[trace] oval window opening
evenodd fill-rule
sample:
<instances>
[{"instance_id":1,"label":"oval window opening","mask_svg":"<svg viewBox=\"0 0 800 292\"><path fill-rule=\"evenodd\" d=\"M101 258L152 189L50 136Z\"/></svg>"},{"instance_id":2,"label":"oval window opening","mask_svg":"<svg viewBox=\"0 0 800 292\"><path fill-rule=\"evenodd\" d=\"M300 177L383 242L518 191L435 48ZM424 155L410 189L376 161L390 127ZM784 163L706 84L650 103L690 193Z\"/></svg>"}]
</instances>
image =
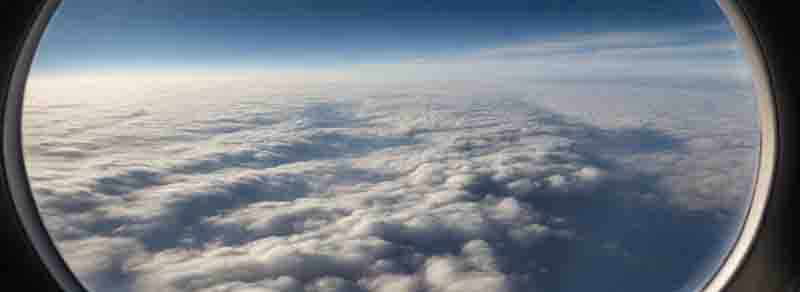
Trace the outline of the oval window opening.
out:
<instances>
[{"instance_id":1,"label":"oval window opening","mask_svg":"<svg viewBox=\"0 0 800 292\"><path fill-rule=\"evenodd\" d=\"M699 291L714 276L735 244L751 202L760 146L759 108L751 71L725 15L713 1L636 2L422 1L272 1L256 4L245 1L147 1L65 1L54 16L37 52L26 89L22 131L26 167L34 197L48 231L72 271L90 291L333 291L418 292L475 291Z\"/></svg>"}]
</instances>

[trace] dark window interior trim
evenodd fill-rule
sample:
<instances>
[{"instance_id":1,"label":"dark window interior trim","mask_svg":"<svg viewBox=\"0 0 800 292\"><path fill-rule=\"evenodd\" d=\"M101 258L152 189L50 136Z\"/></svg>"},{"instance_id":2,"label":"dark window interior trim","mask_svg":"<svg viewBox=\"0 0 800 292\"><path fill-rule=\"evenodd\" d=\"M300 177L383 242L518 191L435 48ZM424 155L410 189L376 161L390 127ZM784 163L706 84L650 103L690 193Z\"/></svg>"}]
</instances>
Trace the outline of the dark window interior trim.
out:
<instances>
[{"instance_id":1,"label":"dark window interior trim","mask_svg":"<svg viewBox=\"0 0 800 292\"><path fill-rule=\"evenodd\" d=\"M798 281L800 274L800 243L797 238L797 223L800 219L798 189L800 169L800 158L797 154L800 147L797 137L800 133L797 129L800 106L798 102L798 84L797 48L793 41L792 31L796 26L796 12L780 1L736 0L748 22L761 51L769 87L774 98L777 136L776 140L775 167L770 194L761 224L749 252L736 273L730 280L725 291L741 292L758 291L800 292Z\"/></svg>"},{"instance_id":2,"label":"dark window interior trim","mask_svg":"<svg viewBox=\"0 0 800 292\"><path fill-rule=\"evenodd\" d=\"M750 208L738 242L726 259L724 264L705 288L707 292L728 291L794 292L798 266L792 221L798 199L791 196L796 188L797 160L790 150L795 146L790 128L796 120L788 111L797 108L797 101L788 98L798 84L789 81L784 73L787 68L780 60L788 57L788 51L779 49L781 42L776 40L775 27L764 20L768 14L758 8L759 0L719 0L748 55L753 69L761 116L762 135L759 170L755 179L753 203ZM2 153L0 179L0 192L7 193L5 200L10 202L9 208L2 204L5 222L0 222L6 229L6 240L24 242L14 246L27 247L27 253L20 253L19 259L32 261L19 270L23 272L39 271L29 283L40 284L49 287L61 287L61 291L87 291L69 269L43 225L27 182L21 146L21 116L23 91L34 53L43 32L60 0L32 0L27 3L37 6L28 19L24 19L24 29L19 31L19 44L9 48L13 60L9 67L0 67L10 78L2 79L0 102Z\"/></svg>"},{"instance_id":3,"label":"dark window interior trim","mask_svg":"<svg viewBox=\"0 0 800 292\"><path fill-rule=\"evenodd\" d=\"M723 264L706 286L703 291L711 292L722 291L730 283L749 253L760 228L769 199L776 159L776 153L777 123L775 113L775 104L764 51L754 31L750 20L736 0L719 0L718 3L728 18L730 24L736 33L740 45L743 49L751 68L756 96L758 100L759 119L761 130L761 137L759 153L759 162L753 185L751 202L737 241L728 255Z\"/></svg>"},{"instance_id":4,"label":"dark window interior trim","mask_svg":"<svg viewBox=\"0 0 800 292\"><path fill-rule=\"evenodd\" d=\"M39 2L21 40L21 46L17 46L16 59L12 66L11 77L9 81L7 93L3 102L2 139L2 160L5 182L4 187L8 188L13 206L17 210L4 210L15 211L24 231L17 236L23 237L27 236L28 242L50 276L63 291L87 291L77 278L75 274L71 272L46 229L40 217L27 180L26 170L22 154L21 131L21 117L23 97L26 82L36 49L43 34L53 14L61 2L60 0L47 0Z\"/></svg>"}]
</instances>

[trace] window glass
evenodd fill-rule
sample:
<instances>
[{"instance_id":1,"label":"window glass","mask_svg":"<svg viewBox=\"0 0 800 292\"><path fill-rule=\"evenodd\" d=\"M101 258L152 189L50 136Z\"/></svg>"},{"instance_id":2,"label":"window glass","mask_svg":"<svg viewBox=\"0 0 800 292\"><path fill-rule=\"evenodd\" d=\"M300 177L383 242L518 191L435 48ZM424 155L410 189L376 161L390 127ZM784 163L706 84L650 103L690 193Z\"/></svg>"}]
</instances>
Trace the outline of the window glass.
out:
<instances>
[{"instance_id":1,"label":"window glass","mask_svg":"<svg viewBox=\"0 0 800 292\"><path fill-rule=\"evenodd\" d=\"M303 291L448 292L493 291L696 291L712 276L735 241L750 200L759 147L758 111L750 71L727 19L713 1L386 1L225 1L64 1L52 20L37 53L26 90L23 123L25 161L34 196L46 227L71 269L91 291Z\"/></svg>"}]
</instances>

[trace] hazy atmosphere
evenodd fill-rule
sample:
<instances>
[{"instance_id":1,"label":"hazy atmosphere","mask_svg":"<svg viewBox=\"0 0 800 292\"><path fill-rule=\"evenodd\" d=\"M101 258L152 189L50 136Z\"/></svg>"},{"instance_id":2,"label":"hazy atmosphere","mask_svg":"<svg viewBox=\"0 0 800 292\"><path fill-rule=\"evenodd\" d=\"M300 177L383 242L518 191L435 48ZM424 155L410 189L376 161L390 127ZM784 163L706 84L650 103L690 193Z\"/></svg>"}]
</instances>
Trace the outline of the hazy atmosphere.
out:
<instances>
[{"instance_id":1,"label":"hazy atmosphere","mask_svg":"<svg viewBox=\"0 0 800 292\"><path fill-rule=\"evenodd\" d=\"M759 143L756 102L747 66L725 17L713 1L465 1L265 1L256 5L242 1L63 1L39 47L27 88L22 130L28 173L41 216L70 267L91 291L313 292L696 291L718 266L735 237L749 202Z\"/></svg>"}]
</instances>

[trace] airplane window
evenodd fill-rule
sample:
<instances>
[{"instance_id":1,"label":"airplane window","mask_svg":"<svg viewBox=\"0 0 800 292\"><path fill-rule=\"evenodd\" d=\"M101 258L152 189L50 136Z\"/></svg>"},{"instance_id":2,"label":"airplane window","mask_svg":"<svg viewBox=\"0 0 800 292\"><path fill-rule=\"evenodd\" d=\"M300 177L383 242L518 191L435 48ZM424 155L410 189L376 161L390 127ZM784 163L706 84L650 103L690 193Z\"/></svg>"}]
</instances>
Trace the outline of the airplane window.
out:
<instances>
[{"instance_id":1,"label":"airplane window","mask_svg":"<svg viewBox=\"0 0 800 292\"><path fill-rule=\"evenodd\" d=\"M698 291L713 277L736 242L751 201L760 145L759 110L750 67L723 10L713 1L419 1L225 1L87 0L63 2L51 21L38 50L26 88L22 130L25 161L34 198L49 233L70 268L90 291L305 291L390 292L551 291Z\"/></svg>"}]
</instances>

